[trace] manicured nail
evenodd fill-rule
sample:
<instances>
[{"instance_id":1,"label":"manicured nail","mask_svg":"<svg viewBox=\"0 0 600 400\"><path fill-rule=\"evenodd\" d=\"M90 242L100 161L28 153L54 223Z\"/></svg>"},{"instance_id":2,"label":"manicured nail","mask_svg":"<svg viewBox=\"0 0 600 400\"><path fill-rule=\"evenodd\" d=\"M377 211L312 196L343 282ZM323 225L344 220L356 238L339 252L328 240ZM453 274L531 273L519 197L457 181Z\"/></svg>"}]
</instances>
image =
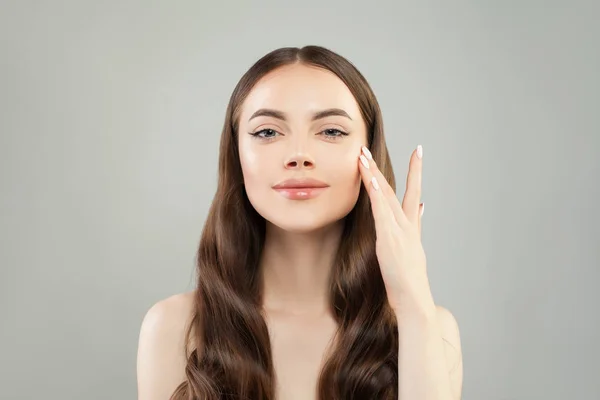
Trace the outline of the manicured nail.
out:
<instances>
[{"instance_id":1,"label":"manicured nail","mask_svg":"<svg viewBox=\"0 0 600 400\"><path fill-rule=\"evenodd\" d=\"M421 216L422 216L424 212L424 203L421 203L420 217Z\"/></svg>"},{"instance_id":2,"label":"manicured nail","mask_svg":"<svg viewBox=\"0 0 600 400\"><path fill-rule=\"evenodd\" d=\"M417 148L417 156L420 160L423 156L423 149L421 145L418 145Z\"/></svg>"},{"instance_id":3,"label":"manicured nail","mask_svg":"<svg viewBox=\"0 0 600 400\"><path fill-rule=\"evenodd\" d=\"M375 190L379 190L379 185L375 177L372 177L371 181L373 186Z\"/></svg>"},{"instance_id":4,"label":"manicured nail","mask_svg":"<svg viewBox=\"0 0 600 400\"><path fill-rule=\"evenodd\" d=\"M367 159L372 160L372 155L368 149L364 146L363 145L362 150L363 152L367 158Z\"/></svg>"},{"instance_id":5,"label":"manicured nail","mask_svg":"<svg viewBox=\"0 0 600 400\"><path fill-rule=\"evenodd\" d=\"M360 155L360 160L364 167L368 169L369 168L369 164L367 160L364 155Z\"/></svg>"}]
</instances>

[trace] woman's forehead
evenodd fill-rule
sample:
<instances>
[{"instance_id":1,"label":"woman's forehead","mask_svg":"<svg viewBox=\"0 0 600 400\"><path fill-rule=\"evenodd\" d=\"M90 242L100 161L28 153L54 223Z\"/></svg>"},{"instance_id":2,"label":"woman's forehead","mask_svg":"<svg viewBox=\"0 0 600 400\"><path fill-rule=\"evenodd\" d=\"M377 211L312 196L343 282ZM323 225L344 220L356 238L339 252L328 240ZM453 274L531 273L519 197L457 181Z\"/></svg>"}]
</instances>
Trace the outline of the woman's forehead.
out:
<instances>
[{"instance_id":1,"label":"woman's forehead","mask_svg":"<svg viewBox=\"0 0 600 400\"><path fill-rule=\"evenodd\" d=\"M360 111L357 103L349 89L340 78L330 71L315 67L298 64L285 66L271 72L257 82L247 97L242 108L242 119L247 121L249 117L259 109L274 109L296 117L311 117L315 112L327 109L335 108L344 110L353 118L360 118Z\"/></svg>"}]
</instances>

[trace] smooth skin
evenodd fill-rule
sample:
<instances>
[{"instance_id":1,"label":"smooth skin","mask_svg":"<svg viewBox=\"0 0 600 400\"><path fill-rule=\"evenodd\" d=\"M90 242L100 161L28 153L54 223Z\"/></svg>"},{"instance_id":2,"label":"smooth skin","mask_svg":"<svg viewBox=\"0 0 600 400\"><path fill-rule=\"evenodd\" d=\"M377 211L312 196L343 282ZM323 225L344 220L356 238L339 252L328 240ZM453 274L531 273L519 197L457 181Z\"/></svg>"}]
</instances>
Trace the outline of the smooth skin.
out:
<instances>
[{"instance_id":1,"label":"smooth skin","mask_svg":"<svg viewBox=\"0 0 600 400\"><path fill-rule=\"evenodd\" d=\"M363 147L367 144L366 128L353 95L341 80L331 72L314 67L297 64L273 70L258 82L243 104L239 125L240 160L249 200L267 222L265 245L259 267L263 270L264 288L263 306L270 333L274 365L277 376L276 398L290 400L315 399L318 376L337 327L329 310L328 282L341 236L344 216L350 212L357 200L361 185L368 187L377 233L377 253L389 300L398 319L400 337L399 360L400 399L421 400L460 400L462 388L462 359L459 330L455 318L447 309L434 304L427 279L425 258L420 237L420 200L422 161L415 150L411 156L405 196L401 204ZM193 293L182 293L158 302L147 313L141 327L138 351L138 400L166 400L185 377L186 356L184 352L185 333L193 311ZM309 177L326 182L330 186L316 198L308 200L289 200L271 188L286 178ZM334 108L345 113L321 113ZM374 190L372 177L377 180L380 190ZM259 110L275 110L279 113L264 113Z\"/></svg>"}]
</instances>

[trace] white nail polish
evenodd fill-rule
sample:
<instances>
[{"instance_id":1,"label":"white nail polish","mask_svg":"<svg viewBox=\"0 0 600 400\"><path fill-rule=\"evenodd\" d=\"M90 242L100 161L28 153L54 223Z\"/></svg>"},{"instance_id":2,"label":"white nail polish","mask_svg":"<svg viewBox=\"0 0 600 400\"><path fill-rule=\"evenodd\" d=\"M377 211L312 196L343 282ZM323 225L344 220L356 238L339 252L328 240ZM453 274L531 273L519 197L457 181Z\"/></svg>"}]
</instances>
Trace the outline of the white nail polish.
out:
<instances>
[{"instance_id":1,"label":"white nail polish","mask_svg":"<svg viewBox=\"0 0 600 400\"><path fill-rule=\"evenodd\" d=\"M375 190L379 190L379 185L375 177L372 177L371 181L373 186Z\"/></svg>"},{"instance_id":2,"label":"white nail polish","mask_svg":"<svg viewBox=\"0 0 600 400\"><path fill-rule=\"evenodd\" d=\"M364 167L368 169L369 168L369 164L365 156L361 154L359 158Z\"/></svg>"},{"instance_id":3,"label":"white nail polish","mask_svg":"<svg viewBox=\"0 0 600 400\"><path fill-rule=\"evenodd\" d=\"M417 148L417 156L420 160L423 156L423 149L421 145L418 145Z\"/></svg>"},{"instance_id":4,"label":"white nail polish","mask_svg":"<svg viewBox=\"0 0 600 400\"><path fill-rule=\"evenodd\" d=\"M424 212L424 203L422 203L421 207L420 216L422 216Z\"/></svg>"},{"instance_id":5,"label":"white nail polish","mask_svg":"<svg viewBox=\"0 0 600 400\"><path fill-rule=\"evenodd\" d=\"M363 146L362 149L363 152L367 158L367 159L372 160L372 155L368 149L367 150L366 146Z\"/></svg>"}]
</instances>

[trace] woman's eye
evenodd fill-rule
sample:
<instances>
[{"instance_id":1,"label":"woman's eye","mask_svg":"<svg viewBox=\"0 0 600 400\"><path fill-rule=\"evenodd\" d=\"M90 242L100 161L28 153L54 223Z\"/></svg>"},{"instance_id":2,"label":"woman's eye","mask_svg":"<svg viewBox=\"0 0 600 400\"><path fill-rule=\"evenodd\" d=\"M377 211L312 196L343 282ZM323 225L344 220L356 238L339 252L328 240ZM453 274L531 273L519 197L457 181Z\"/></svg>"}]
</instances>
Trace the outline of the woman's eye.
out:
<instances>
[{"instance_id":1,"label":"woman's eye","mask_svg":"<svg viewBox=\"0 0 600 400\"><path fill-rule=\"evenodd\" d=\"M349 134L347 133L337 129L331 128L329 129L327 129L321 132L323 135L329 138L337 138L341 136L346 136Z\"/></svg>"},{"instance_id":2,"label":"woman's eye","mask_svg":"<svg viewBox=\"0 0 600 400\"><path fill-rule=\"evenodd\" d=\"M275 137L278 133L278 132L272 129L264 129L250 134L252 135L252 136L265 139L270 139Z\"/></svg>"}]
</instances>

